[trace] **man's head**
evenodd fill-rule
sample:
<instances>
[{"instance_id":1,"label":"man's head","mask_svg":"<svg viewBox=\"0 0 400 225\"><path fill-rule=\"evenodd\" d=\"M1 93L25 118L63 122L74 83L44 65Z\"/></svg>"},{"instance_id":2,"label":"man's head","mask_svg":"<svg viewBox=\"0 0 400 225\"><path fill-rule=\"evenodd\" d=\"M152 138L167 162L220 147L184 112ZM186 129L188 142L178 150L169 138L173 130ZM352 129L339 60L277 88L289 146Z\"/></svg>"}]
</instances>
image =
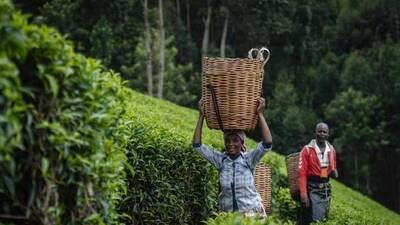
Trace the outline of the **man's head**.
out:
<instances>
[{"instance_id":1,"label":"man's head","mask_svg":"<svg viewBox=\"0 0 400 225\"><path fill-rule=\"evenodd\" d=\"M231 156L234 156L240 153L244 147L244 143L246 136L244 131L238 130L229 130L231 131L226 131L224 134L224 141L225 145L226 153Z\"/></svg>"},{"instance_id":2,"label":"man's head","mask_svg":"<svg viewBox=\"0 0 400 225\"><path fill-rule=\"evenodd\" d=\"M317 124L315 130L315 135L317 142L322 143L326 141L328 139L329 135L329 128L327 124L323 122L321 122Z\"/></svg>"}]
</instances>

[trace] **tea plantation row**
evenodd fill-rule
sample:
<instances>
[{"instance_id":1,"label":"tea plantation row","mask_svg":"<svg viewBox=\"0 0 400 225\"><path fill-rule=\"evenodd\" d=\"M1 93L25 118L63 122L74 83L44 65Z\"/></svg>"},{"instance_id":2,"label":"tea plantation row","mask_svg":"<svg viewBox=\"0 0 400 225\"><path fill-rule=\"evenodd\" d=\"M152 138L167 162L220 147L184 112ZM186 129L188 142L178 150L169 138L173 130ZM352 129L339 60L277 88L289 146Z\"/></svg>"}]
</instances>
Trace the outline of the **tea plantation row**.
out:
<instances>
[{"instance_id":1,"label":"tea plantation row","mask_svg":"<svg viewBox=\"0 0 400 225\"><path fill-rule=\"evenodd\" d=\"M0 0L0 151L0 220L8 223L47 224L188 224L197 223L208 218L215 208L216 189L214 184L216 173L197 155L193 153L183 136L157 125L162 121L153 121L153 117L143 117L151 109L143 110L132 100L134 93L124 86L119 76L107 70L96 60L87 58L74 52L72 44L64 39L57 31L47 27L27 24L27 18L14 10L8 1Z\"/></svg>"}]
</instances>

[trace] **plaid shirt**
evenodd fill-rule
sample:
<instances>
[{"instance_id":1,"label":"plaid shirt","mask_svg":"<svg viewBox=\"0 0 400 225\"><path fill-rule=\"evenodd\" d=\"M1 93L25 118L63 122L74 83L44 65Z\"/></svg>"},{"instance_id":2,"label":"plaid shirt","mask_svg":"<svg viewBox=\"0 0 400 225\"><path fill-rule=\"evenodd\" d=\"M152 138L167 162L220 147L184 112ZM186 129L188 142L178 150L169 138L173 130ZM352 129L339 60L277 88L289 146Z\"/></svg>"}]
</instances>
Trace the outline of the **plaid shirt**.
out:
<instances>
[{"instance_id":1,"label":"plaid shirt","mask_svg":"<svg viewBox=\"0 0 400 225\"><path fill-rule=\"evenodd\" d=\"M262 208L261 197L256 191L253 174L256 166L265 153L267 153L271 148L271 144L267 144L260 142L255 149L244 153L240 153L240 156L233 160L227 155L203 144L193 144L193 148L219 170L219 179L221 190L218 199L218 203L220 210L227 211L233 211L237 210L240 212L263 212Z\"/></svg>"}]
</instances>

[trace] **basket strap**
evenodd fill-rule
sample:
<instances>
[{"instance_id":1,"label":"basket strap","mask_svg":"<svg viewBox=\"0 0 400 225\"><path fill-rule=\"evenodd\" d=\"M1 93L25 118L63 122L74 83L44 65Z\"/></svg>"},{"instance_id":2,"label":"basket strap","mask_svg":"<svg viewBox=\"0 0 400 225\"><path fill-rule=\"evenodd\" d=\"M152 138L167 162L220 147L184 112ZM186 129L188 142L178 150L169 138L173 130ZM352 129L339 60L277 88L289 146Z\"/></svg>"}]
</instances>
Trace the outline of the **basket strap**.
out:
<instances>
[{"instance_id":1,"label":"basket strap","mask_svg":"<svg viewBox=\"0 0 400 225\"><path fill-rule=\"evenodd\" d=\"M215 110L218 123L221 130L224 131L223 123L220 115L219 109L218 102L215 91L214 87L210 84L209 85L208 83L207 88L209 88L211 93L214 109Z\"/></svg>"}]
</instances>

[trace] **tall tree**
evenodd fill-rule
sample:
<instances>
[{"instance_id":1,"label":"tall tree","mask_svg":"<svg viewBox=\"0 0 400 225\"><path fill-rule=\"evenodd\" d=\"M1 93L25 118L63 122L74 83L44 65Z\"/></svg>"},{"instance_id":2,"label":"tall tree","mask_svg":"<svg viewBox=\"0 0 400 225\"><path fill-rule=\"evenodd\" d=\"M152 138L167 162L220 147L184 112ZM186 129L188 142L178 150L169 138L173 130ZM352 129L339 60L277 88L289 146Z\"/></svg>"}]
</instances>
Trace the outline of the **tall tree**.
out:
<instances>
[{"instance_id":1,"label":"tall tree","mask_svg":"<svg viewBox=\"0 0 400 225\"><path fill-rule=\"evenodd\" d=\"M366 190L370 189L368 179L366 179L370 172L370 168L368 167L362 171L361 169L362 165L367 165L368 161L368 157L376 147L376 137L381 135L378 128L372 125L373 117L377 108L379 105L378 98L373 95L366 97L363 96L362 92L349 88L349 89L339 94L326 108L326 116L333 123L334 131L338 133L335 140L335 143L341 156L346 159L345 166L347 172L342 175L346 177L350 183L360 190ZM366 186L361 187L361 179L366 182L363 182ZM352 158L352 162L348 160Z\"/></svg>"},{"instance_id":2,"label":"tall tree","mask_svg":"<svg viewBox=\"0 0 400 225\"><path fill-rule=\"evenodd\" d=\"M224 7L221 7L221 10L222 12L225 16L223 28L220 45L220 55L221 57L225 57L226 44L226 40L228 31L229 18L230 14L228 9Z\"/></svg>"},{"instance_id":3,"label":"tall tree","mask_svg":"<svg viewBox=\"0 0 400 225\"><path fill-rule=\"evenodd\" d=\"M162 98L163 96L164 80L165 66L165 30L164 25L163 6L163 0L159 0L159 17L160 45L160 68L159 75L158 92L157 96L158 98Z\"/></svg>"},{"instance_id":4,"label":"tall tree","mask_svg":"<svg viewBox=\"0 0 400 225\"><path fill-rule=\"evenodd\" d=\"M90 54L97 58L102 60L102 62L105 66L110 67L111 65L113 53L114 46L114 42L112 28L110 24L105 18L106 17L101 17L94 26L91 32L90 37L91 46L90 47Z\"/></svg>"},{"instance_id":5,"label":"tall tree","mask_svg":"<svg viewBox=\"0 0 400 225\"><path fill-rule=\"evenodd\" d=\"M191 37L191 25L190 25L191 23L190 14L191 16L190 11L190 3L189 1L191 0L186 0L186 26L188 34L188 37Z\"/></svg>"},{"instance_id":6,"label":"tall tree","mask_svg":"<svg viewBox=\"0 0 400 225\"><path fill-rule=\"evenodd\" d=\"M148 0L144 0L143 3L144 10L143 8L145 27L145 45L147 57L146 65L147 75L147 91L150 96L154 95L153 94L153 75L152 58L152 54L151 43L152 41L150 28L148 16Z\"/></svg>"},{"instance_id":7,"label":"tall tree","mask_svg":"<svg viewBox=\"0 0 400 225\"><path fill-rule=\"evenodd\" d=\"M177 18L180 18L181 16L181 9L180 0L176 0L176 14Z\"/></svg>"},{"instance_id":8,"label":"tall tree","mask_svg":"<svg viewBox=\"0 0 400 225\"><path fill-rule=\"evenodd\" d=\"M204 29L202 45L202 57L206 56L208 51L209 38L210 28L211 19L212 13L212 7L209 1L208 3L207 10L207 14L206 19L204 22Z\"/></svg>"}]
</instances>

